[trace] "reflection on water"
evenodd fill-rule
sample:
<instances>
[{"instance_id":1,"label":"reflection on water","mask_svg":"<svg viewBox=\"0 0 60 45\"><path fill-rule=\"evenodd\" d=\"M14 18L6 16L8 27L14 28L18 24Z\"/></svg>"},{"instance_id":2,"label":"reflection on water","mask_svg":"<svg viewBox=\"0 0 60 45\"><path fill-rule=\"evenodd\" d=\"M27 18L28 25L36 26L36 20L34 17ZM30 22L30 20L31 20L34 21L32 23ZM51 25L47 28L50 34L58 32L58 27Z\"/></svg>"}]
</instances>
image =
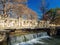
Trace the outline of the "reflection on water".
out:
<instances>
[{"instance_id":1,"label":"reflection on water","mask_svg":"<svg viewBox=\"0 0 60 45\"><path fill-rule=\"evenodd\" d=\"M46 32L42 32L37 34L32 34L20 36L16 37L17 36L11 37L10 36L11 40L11 45L60 45L60 38L56 38L48 36Z\"/></svg>"}]
</instances>

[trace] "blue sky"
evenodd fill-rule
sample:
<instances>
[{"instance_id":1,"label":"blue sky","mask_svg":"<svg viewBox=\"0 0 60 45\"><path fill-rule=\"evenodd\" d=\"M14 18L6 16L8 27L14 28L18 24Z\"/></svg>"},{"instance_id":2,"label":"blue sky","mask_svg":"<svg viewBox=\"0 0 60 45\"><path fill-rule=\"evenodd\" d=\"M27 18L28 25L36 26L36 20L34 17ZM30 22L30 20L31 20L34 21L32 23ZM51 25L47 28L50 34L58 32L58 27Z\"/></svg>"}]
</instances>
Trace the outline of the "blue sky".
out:
<instances>
[{"instance_id":1,"label":"blue sky","mask_svg":"<svg viewBox=\"0 0 60 45\"><path fill-rule=\"evenodd\" d=\"M41 19L42 15L40 9L39 11L39 6L42 6L40 5L41 1L42 0L28 0L28 7L37 12L39 18L40 17ZM44 0L49 3L49 9L54 8L60 8L60 0Z\"/></svg>"}]
</instances>

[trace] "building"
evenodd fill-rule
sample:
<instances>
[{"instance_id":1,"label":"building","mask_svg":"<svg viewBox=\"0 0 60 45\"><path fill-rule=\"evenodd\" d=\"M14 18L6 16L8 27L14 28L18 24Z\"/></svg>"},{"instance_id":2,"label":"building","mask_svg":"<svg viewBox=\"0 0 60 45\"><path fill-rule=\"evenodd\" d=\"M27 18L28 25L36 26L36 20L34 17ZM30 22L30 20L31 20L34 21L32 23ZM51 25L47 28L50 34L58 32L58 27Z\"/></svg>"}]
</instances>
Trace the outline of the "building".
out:
<instances>
[{"instance_id":1,"label":"building","mask_svg":"<svg viewBox=\"0 0 60 45\"><path fill-rule=\"evenodd\" d=\"M38 22L38 27L41 28L49 28L50 21L47 21L41 20L39 21Z\"/></svg>"}]
</instances>

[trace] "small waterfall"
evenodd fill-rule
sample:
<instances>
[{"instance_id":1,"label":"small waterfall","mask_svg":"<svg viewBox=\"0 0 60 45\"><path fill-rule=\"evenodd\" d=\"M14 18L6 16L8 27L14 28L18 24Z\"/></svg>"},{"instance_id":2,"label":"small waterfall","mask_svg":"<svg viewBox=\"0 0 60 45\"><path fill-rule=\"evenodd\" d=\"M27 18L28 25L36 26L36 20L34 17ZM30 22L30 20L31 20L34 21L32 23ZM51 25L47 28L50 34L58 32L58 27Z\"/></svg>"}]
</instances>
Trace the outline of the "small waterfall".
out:
<instances>
[{"instance_id":1,"label":"small waterfall","mask_svg":"<svg viewBox=\"0 0 60 45\"><path fill-rule=\"evenodd\" d=\"M20 36L10 37L11 41L11 45L15 45L16 44L17 45L18 44L22 45L20 44L25 44L26 45L30 44L33 45L30 43L40 43L45 44L42 42L37 41L41 39L41 38L45 38L49 37L47 34L47 32L41 32L39 33L32 34L24 35Z\"/></svg>"},{"instance_id":2,"label":"small waterfall","mask_svg":"<svg viewBox=\"0 0 60 45\"><path fill-rule=\"evenodd\" d=\"M30 35L25 35L25 37L28 41L29 40L33 39L33 34L28 34Z\"/></svg>"}]
</instances>

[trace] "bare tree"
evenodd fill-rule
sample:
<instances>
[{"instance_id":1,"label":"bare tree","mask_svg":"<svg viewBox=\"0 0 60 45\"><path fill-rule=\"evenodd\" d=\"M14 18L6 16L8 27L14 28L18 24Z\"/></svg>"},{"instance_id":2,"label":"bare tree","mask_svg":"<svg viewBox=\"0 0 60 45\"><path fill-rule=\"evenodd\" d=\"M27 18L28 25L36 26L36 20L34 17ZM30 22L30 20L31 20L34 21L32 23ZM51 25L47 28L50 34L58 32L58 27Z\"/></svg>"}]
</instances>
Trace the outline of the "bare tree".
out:
<instances>
[{"instance_id":1,"label":"bare tree","mask_svg":"<svg viewBox=\"0 0 60 45\"><path fill-rule=\"evenodd\" d=\"M27 0L0 0L2 1L3 9L3 16L9 15L8 16L10 15L10 17L15 18L21 18L19 17L23 18L22 17L27 17L27 19L36 19L37 18L36 14L37 16L36 11L34 14L34 11L27 7L25 3L27 3ZM26 15L27 16L25 16L25 15Z\"/></svg>"},{"instance_id":2,"label":"bare tree","mask_svg":"<svg viewBox=\"0 0 60 45\"><path fill-rule=\"evenodd\" d=\"M22 8L21 3L23 4L28 0L0 0L0 5L1 3L3 7L2 8L4 9L0 10L1 11L3 12L3 16L10 15L7 13L11 10L17 14L18 15L19 15L23 12L22 11L23 6ZM14 4L11 2L16 2ZM18 4L15 4L16 3ZM11 13L11 15L12 15L12 14Z\"/></svg>"},{"instance_id":3,"label":"bare tree","mask_svg":"<svg viewBox=\"0 0 60 45\"><path fill-rule=\"evenodd\" d=\"M43 19L45 14L48 10L49 6L49 2L48 2L45 0L41 0L40 4L41 2L40 7L40 9L43 15L42 19Z\"/></svg>"}]
</instances>

